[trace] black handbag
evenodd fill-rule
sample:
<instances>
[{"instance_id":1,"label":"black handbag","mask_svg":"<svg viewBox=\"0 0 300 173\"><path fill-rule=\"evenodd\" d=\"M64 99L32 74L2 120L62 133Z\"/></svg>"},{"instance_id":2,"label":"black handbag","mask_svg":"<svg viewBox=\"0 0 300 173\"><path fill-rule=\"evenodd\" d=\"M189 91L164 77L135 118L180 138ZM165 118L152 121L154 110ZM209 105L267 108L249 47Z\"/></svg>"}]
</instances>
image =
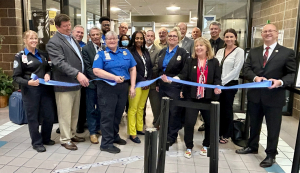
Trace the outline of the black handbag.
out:
<instances>
[{"instance_id":1,"label":"black handbag","mask_svg":"<svg viewBox=\"0 0 300 173\"><path fill-rule=\"evenodd\" d=\"M243 136L245 128L245 120L243 119L236 119L238 120L234 120L233 123L233 137L232 137L233 139L231 140L238 141L243 140Z\"/></svg>"}]
</instances>

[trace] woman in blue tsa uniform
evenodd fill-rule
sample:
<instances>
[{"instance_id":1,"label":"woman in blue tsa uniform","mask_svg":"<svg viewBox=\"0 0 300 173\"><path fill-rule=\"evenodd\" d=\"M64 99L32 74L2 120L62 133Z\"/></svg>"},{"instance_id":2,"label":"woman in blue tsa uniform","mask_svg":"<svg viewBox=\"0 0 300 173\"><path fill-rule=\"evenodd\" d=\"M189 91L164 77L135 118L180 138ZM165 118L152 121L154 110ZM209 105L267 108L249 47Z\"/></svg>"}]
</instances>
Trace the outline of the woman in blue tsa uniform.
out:
<instances>
[{"instance_id":1,"label":"woman in blue tsa uniform","mask_svg":"<svg viewBox=\"0 0 300 173\"><path fill-rule=\"evenodd\" d=\"M105 41L107 46L105 51L98 52L95 57L93 65L93 70L94 74L100 78L114 81L118 84L112 86L103 81L99 81L97 84L97 88L98 102L100 108L101 116L100 126L101 128L102 136L100 148L101 151L105 151L111 153L119 153L120 149L114 146L113 143L116 143L120 145L125 145L126 141L120 138L119 134L119 126L121 119L126 103L128 95L128 87L129 89L129 96L134 99L135 95L136 71L136 62L129 50L118 47L118 37L116 33L112 31L108 31L105 35L106 40Z\"/></svg>"},{"instance_id":2,"label":"woman in blue tsa uniform","mask_svg":"<svg viewBox=\"0 0 300 173\"><path fill-rule=\"evenodd\" d=\"M31 73L36 74L38 78L42 78L46 81L50 80L51 69L48 64L47 60L42 54L36 47L38 43L38 36L36 32L30 30L25 32L23 37L25 45L24 51L20 52L15 56L14 65L14 73L13 75L14 81L21 85L21 89L22 93L23 103L25 111L28 121L28 125L33 148L34 149L39 152L46 152L44 145L53 145L56 143L50 139L53 125L55 110L54 97L50 94L54 94L52 86L40 85L38 79L31 79ZM42 118L43 120L41 128L41 133L39 133L39 119Z\"/></svg>"},{"instance_id":3,"label":"woman in blue tsa uniform","mask_svg":"<svg viewBox=\"0 0 300 173\"><path fill-rule=\"evenodd\" d=\"M141 143L140 139L136 136L137 134L144 135L143 128L143 117L145 104L147 100L149 92L149 86L140 88L136 88L136 96L133 98L129 98L128 121L127 120L128 133L132 141L136 143ZM146 81L147 80L151 80L152 74L152 66L149 52L145 48L145 43L146 43L144 35L141 31L137 31L133 33L132 38L129 44L129 49L137 63L136 67L137 73L136 82Z\"/></svg>"},{"instance_id":4,"label":"woman in blue tsa uniform","mask_svg":"<svg viewBox=\"0 0 300 173\"><path fill-rule=\"evenodd\" d=\"M181 34L179 28L175 27L168 34L168 46L160 51L158 57L159 58L158 65L158 74L161 75L165 74L166 75L172 77L176 76L180 73L183 68L186 61L190 55L185 49L178 46L179 40L181 40ZM182 108L172 105L172 101L170 104L169 126L168 129L168 142L172 145L176 140L178 135L178 131L182 128L181 120L181 116ZM166 83L160 80L156 89L159 91L161 97L169 97L172 99L180 99L180 92L182 88L182 85L177 83Z\"/></svg>"},{"instance_id":5,"label":"woman in blue tsa uniform","mask_svg":"<svg viewBox=\"0 0 300 173\"><path fill-rule=\"evenodd\" d=\"M176 76L174 78L195 82L202 84L221 85L221 71L218 60L214 58L214 54L210 44L208 40L201 37L196 39L194 45L194 52L192 58L188 59L185 65L183 70ZM208 110L195 109L191 108L186 108L186 114L184 128L184 139L187 149L184 155L187 158L191 158L192 154L193 142L194 127L197 120L198 112L200 111L204 119L205 123L205 134L203 142L203 147L200 152L200 154L206 156L207 154L207 149L210 145L210 111ZM201 87L197 87L185 85L184 95L188 101L204 103L209 103L213 100L217 100L221 90L216 88L217 89L212 89ZM170 82L164 74L161 79L166 82Z\"/></svg>"}]
</instances>

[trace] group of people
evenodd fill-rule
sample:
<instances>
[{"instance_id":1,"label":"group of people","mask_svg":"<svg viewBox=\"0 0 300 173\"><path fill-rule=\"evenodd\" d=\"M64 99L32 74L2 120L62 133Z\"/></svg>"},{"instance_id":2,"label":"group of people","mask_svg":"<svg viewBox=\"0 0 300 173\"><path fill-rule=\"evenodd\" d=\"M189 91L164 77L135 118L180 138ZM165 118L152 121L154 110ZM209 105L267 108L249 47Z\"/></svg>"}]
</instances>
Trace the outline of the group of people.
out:
<instances>
[{"instance_id":1,"label":"group of people","mask_svg":"<svg viewBox=\"0 0 300 173\"><path fill-rule=\"evenodd\" d=\"M239 154L257 153L258 147L259 135L263 117L265 114L268 130L267 158L261 163L262 168L273 165L276 154L281 121L281 112L284 102L284 90L281 86L292 85L295 74L296 65L293 51L277 44L278 33L275 26L271 24L265 25L261 34L265 45L252 49L244 64L244 51L237 42L237 32L231 28L224 31L224 40L220 39L221 24L213 21L209 26L211 37L210 41L201 37L201 30L195 26L192 32L192 39L186 36L188 26L184 23L180 23L169 31L164 27L159 29L159 39L155 40L155 32L151 30L145 32L139 31L134 32L131 36L127 35L128 27L127 23L121 23L119 27L119 35L110 30L110 20L107 16L99 18L101 29L93 26L89 31L90 40L86 45L82 40L85 29L81 26L76 26L71 30L70 18L64 14L60 14L55 17L56 33L47 44L48 56L37 49L38 34L31 30L24 32L25 49L15 56L14 67L14 80L21 85L22 94L33 148L39 152L47 151L44 145L55 145L54 141L50 139L54 120L53 115L57 112L59 124L60 138L61 145L70 150L77 150L76 142L84 142L84 138L76 136L76 130L81 133L85 120L87 122L91 143L95 144L99 143L98 138L102 134L100 150L112 153L119 153L120 149L113 144L125 145L127 141L119 137L119 125L126 106L128 110L127 122L127 131L130 140L136 143L142 143L137 135L144 135L145 111L146 102L149 97L154 119L152 124L159 129L157 123L160 113L160 101L162 97L168 97L174 100L183 100L208 104L212 101L218 100L220 104L220 144L226 144L233 133L233 103L237 89L226 90L214 89L184 85L169 80L167 76L177 79L195 82L201 84L206 84L228 86L237 85L241 69L245 68L245 77L251 82L259 82L270 79L273 83L269 89L248 89L248 105L247 110L251 120L250 125L250 139L247 147L236 151ZM208 110L188 108L184 109L175 105L170 102L170 109L167 139L170 145L175 143L180 129L184 126L184 141L187 148L184 155L187 159L192 157L194 127L200 110L204 122L202 128L205 132L202 149L199 154L207 156L207 149L210 144L210 114ZM79 84L72 87L40 85L38 79L31 79L32 72L46 81L52 80ZM153 79L159 76L163 79L146 87L136 88L136 83ZM43 118L41 132L39 132L39 117ZM117 84L113 86L106 81L113 81ZM99 77L103 80L90 81ZM47 62L51 60L51 66Z\"/></svg>"}]
</instances>

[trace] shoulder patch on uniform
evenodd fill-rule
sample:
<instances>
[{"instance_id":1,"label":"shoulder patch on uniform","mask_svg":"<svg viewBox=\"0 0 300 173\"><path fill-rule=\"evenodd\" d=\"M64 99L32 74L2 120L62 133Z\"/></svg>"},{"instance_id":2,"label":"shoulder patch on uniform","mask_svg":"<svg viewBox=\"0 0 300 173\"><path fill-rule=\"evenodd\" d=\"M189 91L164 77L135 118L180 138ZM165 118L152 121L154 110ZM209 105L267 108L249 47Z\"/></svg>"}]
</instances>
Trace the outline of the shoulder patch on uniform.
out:
<instances>
[{"instance_id":1,"label":"shoulder patch on uniform","mask_svg":"<svg viewBox=\"0 0 300 173\"><path fill-rule=\"evenodd\" d=\"M17 60L14 60L13 68L17 68L18 66L19 65Z\"/></svg>"},{"instance_id":2,"label":"shoulder patch on uniform","mask_svg":"<svg viewBox=\"0 0 300 173\"><path fill-rule=\"evenodd\" d=\"M94 60L95 61L99 58L99 54L96 54Z\"/></svg>"}]
</instances>

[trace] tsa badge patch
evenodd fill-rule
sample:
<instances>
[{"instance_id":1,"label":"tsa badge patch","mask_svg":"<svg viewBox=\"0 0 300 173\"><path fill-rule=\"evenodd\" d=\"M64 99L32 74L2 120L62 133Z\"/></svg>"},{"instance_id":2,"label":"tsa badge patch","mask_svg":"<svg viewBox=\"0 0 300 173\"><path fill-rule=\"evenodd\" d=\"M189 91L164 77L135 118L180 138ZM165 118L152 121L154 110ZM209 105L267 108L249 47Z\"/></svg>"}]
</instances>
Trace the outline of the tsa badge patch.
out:
<instances>
[{"instance_id":1,"label":"tsa badge patch","mask_svg":"<svg viewBox=\"0 0 300 173\"><path fill-rule=\"evenodd\" d=\"M99 54L96 54L94 60L95 61L99 58Z\"/></svg>"},{"instance_id":2,"label":"tsa badge patch","mask_svg":"<svg viewBox=\"0 0 300 173\"><path fill-rule=\"evenodd\" d=\"M123 51L123 55L126 56L127 54L127 52L125 51Z\"/></svg>"},{"instance_id":3,"label":"tsa badge patch","mask_svg":"<svg viewBox=\"0 0 300 173\"><path fill-rule=\"evenodd\" d=\"M13 68L17 68L18 66L19 65L17 60L14 60Z\"/></svg>"},{"instance_id":4,"label":"tsa badge patch","mask_svg":"<svg viewBox=\"0 0 300 173\"><path fill-rule=\"evenodd\" d=\"M177 57L177 61L180 61L181 60L181 56L180 55Z\"/></svg>"}]
</instances>

